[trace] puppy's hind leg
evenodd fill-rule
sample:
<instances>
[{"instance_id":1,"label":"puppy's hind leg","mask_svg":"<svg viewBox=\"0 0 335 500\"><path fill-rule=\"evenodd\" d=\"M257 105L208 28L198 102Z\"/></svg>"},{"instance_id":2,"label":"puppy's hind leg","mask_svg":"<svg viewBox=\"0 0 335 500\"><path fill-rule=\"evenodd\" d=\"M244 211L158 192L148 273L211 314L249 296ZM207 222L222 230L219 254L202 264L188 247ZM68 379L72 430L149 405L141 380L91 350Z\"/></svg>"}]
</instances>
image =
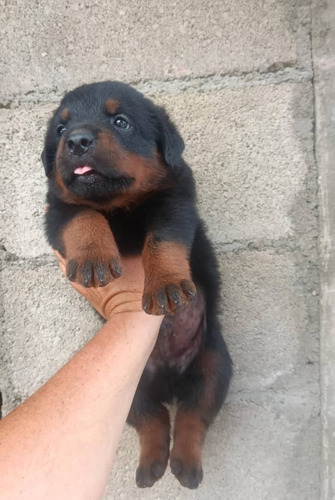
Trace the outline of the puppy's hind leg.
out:
<instances>
[{"instance_id":1,"label":"puppy's hind leg","mask_svg":"<svg viewBox=\"0 0 335 500\"><path fill-rule=\"evenodd\" d=\"M217 350L202 348L190 369L182 393L179 397L178 409L176 414L174 434L174 443L170 458L171 471L183 486L193 489L197 488L203 478L202 459L202 449L205 439L206 431L220 409L226 395L231 375L231 363L229 355L222 340L221 346Z\"/></svg>"},{"instance_id":2,"label":"puppy's hind leg","mask_svg":"<svg viewBox=\"0 0 335 500\"><path fill-rule=\"evenodd\" d=\"M162 477L167 466L169 456L170 436L170 420L168 411L162 404L148 404L146 408L140 411L136 410L133 406L128 417L128 423L135 427L139 436L141 448L139 463L136 473L136 480L137 486L141 488L153 486L156 481Z\"/></svg>"}]
</instances>

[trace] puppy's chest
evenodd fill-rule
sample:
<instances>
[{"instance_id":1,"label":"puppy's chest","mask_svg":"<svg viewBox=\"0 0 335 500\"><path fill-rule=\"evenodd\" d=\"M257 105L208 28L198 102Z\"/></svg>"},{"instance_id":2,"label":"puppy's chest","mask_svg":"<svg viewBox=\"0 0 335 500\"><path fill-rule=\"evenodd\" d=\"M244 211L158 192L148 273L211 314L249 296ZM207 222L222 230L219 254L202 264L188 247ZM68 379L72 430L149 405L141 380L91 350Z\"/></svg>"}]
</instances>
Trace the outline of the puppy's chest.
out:
<instances>
[{"instance_id":1,"label":"puppy's chest","mask_svg":"<svg viewBox=\"0 0 335 500\"><path fill-rule=\"evenodd\" d=\"M148 228L148 223L146 214L142 211L138 211L134 212L118 212L108 217L108 221L112 232L119 250L122 255L126 255L140 253L143 247Z\"/></svg>"},{"instance_id":2,"label":"puppy's chest","mask_svg":"<svg viewBox=\"0 0 335 500\"><path fill-rule=\"evenodd\" d=\"M153 375L158 370L162 368L170 368L180 373L182 373L196 356L199 351L204 332L206 327L205 314L205 299L202 291L198 288L197 296L185 307L172 316L166 316L163 321L156 344L146 366L146 370Z\"/></svg>"}]
</instances>

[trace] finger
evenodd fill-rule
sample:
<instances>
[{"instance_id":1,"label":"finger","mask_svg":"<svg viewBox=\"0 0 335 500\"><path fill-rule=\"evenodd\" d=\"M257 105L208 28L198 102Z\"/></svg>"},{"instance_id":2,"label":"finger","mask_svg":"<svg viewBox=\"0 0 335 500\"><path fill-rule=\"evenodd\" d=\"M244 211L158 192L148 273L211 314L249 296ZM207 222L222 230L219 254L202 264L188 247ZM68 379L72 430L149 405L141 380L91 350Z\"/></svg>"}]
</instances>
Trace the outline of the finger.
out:
<instances>
[{"instance_id":1,"label":"finger","mask_svg":"<svg viewBox=\"0 0 335 500\"><path fill-rule=\"evenodd\" d=\"M57 250L53 250L54 254L56 257L61 263L62 260L64 264L65 262L65 260Z\"/></svg>"},{"instance_id":2,"label":"finger","mask_svg":"<svg viewBox=\"0 0 335 500\"><path fill-rule=\"evenodd\" d=\"M54 250L54 253L59 262L59 266L63 275L67 274L66 273L66 262L65 260L57 250Z\"/></svg>"},{"instance_id":3,"label":"finger","mask_svg":"<svg viewBox=\"0 0 335 500\"><path fill-rule=\"evenodd\" d=\"M92 292L91 289L86 288L78 283L73 281L70 281L71 284L73 288L79 292L80 294L84 296L88 299L90 298L88 297Z\"/></svg>"}]
</instances>

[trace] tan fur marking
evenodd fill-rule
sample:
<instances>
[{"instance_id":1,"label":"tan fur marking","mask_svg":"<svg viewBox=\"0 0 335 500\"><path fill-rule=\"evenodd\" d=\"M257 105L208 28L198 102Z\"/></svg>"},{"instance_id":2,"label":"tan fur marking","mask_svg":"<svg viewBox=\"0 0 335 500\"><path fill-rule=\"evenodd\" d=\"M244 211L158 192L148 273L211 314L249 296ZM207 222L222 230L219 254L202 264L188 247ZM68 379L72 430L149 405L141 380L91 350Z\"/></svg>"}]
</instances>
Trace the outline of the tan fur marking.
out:
<instances>
[{"instance_id":1,"label":"tan fur marking","mask_svg":"<svg viewBox=\"0 0 335 500\"><path fill-rule=\"evenodd\" d=\"M184 245L173 242L165 242L155 243L152 235L149 234L146 239L142 255L144 268L146 272L146 284L153 284L158 278L160 282L165 281L170 284L172 275L174 279L191 279L188 250Z\"/></svg>"},{"instance_id":2,"label":"tan fur marking","mask_svg":"<svg viewBox=\"0 0 335 500\"><path fill-rule=\"evenodd\" d=\"M112 115L113 114L115 114L119 106L119 102L117 100L113 99L108 99L105 104L105 107L108 113Z\"/></svg>"},{"instance_id":3,"label":"tan fur marking","mask_svg":"<svg viewBox=\"0 0 335 500\"><path fill-rule=\"evenodd\" d=\"M64 108L61 113L61 118L65 123L68 119L69 117L69 112L68 108Z\"/></svg>"},{"instance_id":4,"label":"tan fur marking","mask_svg":"<svg viewBox=\"0 0 335 500\"><path fill-rule=\"evenodd\" d=\"M146 239L142 253L143 265L145 273L145 277L143 299L143 309L149 314L173 314L179 309L187 304L196 293L196 289L191 277L188 250L184 245L172 242L155 242L153 235L149 234Z\"/></svg>"},{"instance_id":5,"label":"tan fur marking","mask_svg":"<svg viewBox=\"0 0 335 500\"><path fill-rule=\"evenodd\" d=\"M192 281L187 248L183 245L172 242L155 242L153 235L147 236L142 254L143 263L145 274L145 282L143 298L143 307L146 312L150 314L172 314L181 307L185 306L196 293L195 285Z\"/></svg>"},{"instance_id":6,"label":"tan fur marking","mask_svg":"<svg viewBox=\"0 0 335 500\"><path fill-rule=\"evenodd\" d=\"M65 256L67 260L66 273L70 280L81 284L87 287L94 287L105 286L112 280L119 277L122 273L120 256L112 233L109 227L107 220L100 214L88 209L77 215L65 228L62 234L62 238L65 250Z\"/></svg>"},{"instance_id":7,"label":"tan fur marking","mask_svg":"<svg viewBox=\"0 0 335 500\"><path fill-rule=\"evenodd\" d=\"M103 208L109 210L114 208L130 206L142 201L147 196L151 193L159 189L161 183L166 175L165 168L157 156L150 158L145 158L123 149L111 134L103 132L99 134L99 156L108 158L112 155L113 168L126 177L132 178L133 182L130 187L113 198L110 203L105 203Z\"/></svg>"},{"instance_id":8,"label":"tan fur marking","mask_svg":"<svg viewBox=\"0 0 335 500\"><path fill-rule=\"evenodd\" d=\"M168 413L164 412L158 416L154 417L145 418L137 428L140 440L141 450L140 462L152 460L152 455L160 448L164 448L168 445L169 439L170 423Z\"/></svg>"},{"instance_id":9,"label":"tan fur marking","mask_svg":"<svg viewBox=\"0 0 335 500\"><path fill-rule=\"evenodd\" d=\"M202 463L202 450L206 433L206 427L197 413L190 411L184 411L179 409L176 415L174 435L174 444L170 456L171 469L181 484L186 487L191 488L196 488L201 481L203 476Z\"/></svg>"},{"instance_id":10,"label":"tan fur marking","mask_svg":"<svg viewBox=\"0 0 335 500\"><path fill-rule=\"evenodd\" d=\"M179 409L176 414L174 434L174 449L178 449L183 455L185 459L189 461L195 459L201 462L201 451L204 443L206 431L206 427L199 417L198 413L190 411L186 412Z\"/></svg>"},{"instance_id":11,"label":"tan fur marking","mask_svg":"<svg viewBox=\"0 0 335 500\"><path fill-rule=\"evenodd\" d=\"M105 255L107 251L108 254L118 253L113 235L106 219L100 214L92 210L87 210L73 218L63 231L62 237L65 249L65 255L67 259L73 258L81 253L94 253L97 257Z\"/></svg>"},{"instance_id":12,"label":"tan fur marking","mask_svg":"<svg viewBox=\"0 0 335 500\"><path fill-rule=\"evenodd\" d=\"M63 150L65 146L65 141L64 137L61 137L58 147L56 155L56 164L54 170L54 180L55 184L58 188L60 190L63 201L73 204L80 204L81 198L71 193L66 186L62 178L58 167Z\"/></svg>"}]
</instances>

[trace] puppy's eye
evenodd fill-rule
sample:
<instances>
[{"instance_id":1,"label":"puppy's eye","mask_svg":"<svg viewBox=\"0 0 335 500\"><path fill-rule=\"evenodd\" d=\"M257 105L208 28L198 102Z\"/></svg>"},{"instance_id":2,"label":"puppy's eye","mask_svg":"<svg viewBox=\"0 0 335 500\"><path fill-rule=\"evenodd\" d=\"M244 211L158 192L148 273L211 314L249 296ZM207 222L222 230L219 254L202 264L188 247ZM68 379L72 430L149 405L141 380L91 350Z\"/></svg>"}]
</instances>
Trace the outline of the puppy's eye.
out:
<instances>
[{"instance_id":1,"label":"puppy's eye","mask_svg":"<svg viewBox=\"0 0 335 500\"><path fill-rule=\"evenodd\" d=\"M56 131L57 129L57 133L60 137L66 130L66 127L64 125L60 124L59 126L58 124Z\"/></svg>"},{"instance_id":2,"label":"puppy's eye","mask_svg":"<svg viewBox=\"0 0 335 500\"><path fill-rule=\"evenodd\" d=\"M126 130L130 129L130 125L128 121L123 116L119 115L113 118L113 124L117 127L121 129Z\"/></svg>"}]
</instances>

